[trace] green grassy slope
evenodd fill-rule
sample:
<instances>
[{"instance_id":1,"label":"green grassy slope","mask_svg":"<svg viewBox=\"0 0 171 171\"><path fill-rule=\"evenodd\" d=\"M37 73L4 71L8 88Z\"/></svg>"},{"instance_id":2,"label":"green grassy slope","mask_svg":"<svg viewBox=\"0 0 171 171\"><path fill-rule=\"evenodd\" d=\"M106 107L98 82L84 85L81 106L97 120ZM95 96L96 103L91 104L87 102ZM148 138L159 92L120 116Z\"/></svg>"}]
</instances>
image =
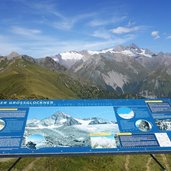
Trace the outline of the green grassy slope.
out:
<instances>
[{"instance_id":1,"label":"green grassy slope","mask_svg":"<svg viewBox=\"0 0 171 171\"><path fill-rule=\"evenodd\" d=\"M52 99L59 98L57 99L74 98L99 98L97 97L110 98L117 97L114 92L107 92L98 88L98 87L86 83L82 83L70 77L66 74L61 72L52 71L48 69L30 61L23 58L19 58L17 59L0 61L0 98L23 98L21 99L28 98L47 98Z\"/></svg>"},{"instance_id":2,"label":"green grassy slope","mask_svg":"<svg viewBox=\"0 0 171 171\"><path fill-rule=\"evenodd\" d=\"M61 81L62 76L63 77L67 77L66 75L59 73L51 71L36 64L34 64L25 60L21 59L16 59L12 61L8 61L8 65L5 69L1 71L0 76L0 93L2 93L8 96L12 95L23 96L28 96L33 95L52 98L76 98L77 96L75 93L66 86L65 82Z\"/></svg>"}]
</instances>

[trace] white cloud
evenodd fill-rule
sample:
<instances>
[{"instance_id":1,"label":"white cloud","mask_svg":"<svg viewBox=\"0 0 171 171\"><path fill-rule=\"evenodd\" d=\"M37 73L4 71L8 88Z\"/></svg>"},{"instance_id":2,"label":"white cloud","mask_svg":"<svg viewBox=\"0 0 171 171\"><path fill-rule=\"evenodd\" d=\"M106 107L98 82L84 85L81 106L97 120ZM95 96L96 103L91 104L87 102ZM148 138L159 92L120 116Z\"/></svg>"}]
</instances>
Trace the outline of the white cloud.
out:
<instances>
[{"instance_id":1,"label":"white cloud","mask_svg":"<svg viewBox=\"0 0 171 171\"><path fill-rule=\"evenodd\" d=\"M30 12L37 14L38 15L44 16L46 18L52 17L53 18L49 20L49 19L44 22L43 23L51 27L66 31L71 30L74 26L74 25L83 20L94 16L98 13L93 12L89 13L80 13L79 15L71 16L67 16L58 10L56 3L47 1L39 2L38 3L34 1L32 2L24 1L24 5L32 9L35 9ZM38 22L40 22L39 20Z\"/></svg>"},{"instance_id":2,"label":"white cloud","mask_svg":"<svg viewBox=\"0 0 171 171\"><path fill-rule=\"evenodd\" d=\"M168 38L166 39L171 39L171 35L170 35L166 37Z\"/></svg>"},{"instance_id":3,"label":"white cloud","mask_svg":"<svg viewBox=\"0 0 171 171\"><path fill-rule=\"evenodd\" d=\"M129 27L123 27L122 26L112 29L112 32L115 34L125 34L135 32L140 30L140 27L139 26Z\"/></svg>"},{"instance_id":4,"label":"white cloud","mask_svg":"<svg viewBox=\"0 0 171 171\"><path fill-rule=\"evenodd\" d=\"M127 16L124 16L120 17L114 17L107 19L93 19L93 20L89 22L89 26L94 27L100 26L104 26L110 24L112 24L123 21L124 20L128 17Z\"/></svg>"},{"instance_id":5,"label":"white cloud","mask_svg":"<svg viewBox=\"0 0 171 171\"><path fill-rule=\"evenodd\" d=\"M88 18L90 18L94 16L95 15L97 14L93 13L87 13L85 14L80 14L76 16L69 17L65 17L65 16L61 14L60 20L56 21L58 22L54 22L51 24L49 24L55 28L63 30L66 30L64 31L72 29L76 23L77 23ZM55 12L52 13L55 14ZM59 18L59 15L58 16Z\"/></svg>"},{"instance_id":6,"label":"white cloud","mask_svg":"<svg viewBox=\"0 0 171 171\"><path fill-rule=\"evenodd\" d=\"M49 1L44 1L40 3L35 2L31 2L31 3L26 1L24 4L33 9L35 13L40 13L45 16L48 15L49 17L49 14L54 16L57 18L54 20L46 21L45 25L46 24L55 28L66 31L71 29L79 22L86 19L90 19L91 20L87 21L88 25L92 27L108 25L109 24L120 22L126 19L128 17L126 16L110 16L109 18L101 19L101 16L103 12L101 11L97 13L98 12L93 12L81 13L77 15L73 16L66 16L65 13L63 13L58 10L58 6L53 1L49 3Z\"/></svg>"},{"instance_id":7,"label":"white cloud","mask_svg":"<svg viewBox=\"0 0 171 171\"><path fill-rule=\"evenodd\" d=\"M102 29L98 30L94 31L94 32L91 36L104 39L110 39L111 38L111 34L108 30Z\"/></svg>"},{"instance_id":8,"label":"white cloud","mask_svg":"<svg viewBox=\"0 0 171 171\"><path fill-rule=\"evenodd\" d=\"M55 28L62 30L66 30L64 31L69 30L73 27L74 23L66 21L57 21L59 22L55 22L51 24L50 25Z\"/></svg>"},{"instance_id":9,"label":"white cloud","mask_svg":"<svg viewBox=\"0 0 171 171\"><path fill-rule=\"evenodd\" d=\"M151 35L154 39L159 39L160 38L159 31L153 31L152 30Z\"/></svg>"},{"instance_id":10,"label":"white cloud","mask_svg":"<svg viewBox=\"0 0 171 171\"><path fill-rule=\"evenodd\" d=\"M51 11L53 12L56 7L55 3L51 2L53 1L50 2L45 0L40 2L33 1L29 0L31 1L25 0L20 0L20 2L28 8L34 9L34 11L30 11L35 13L39 12L37 13L43 13L43 11L45 15L45 12L51 12Z\"/></svg>"},{"instance_id":11,"label":"white cloud","mask_svg":"<svg viewBox=\"0 0 171 171\"><path fill-rule=\"evenodd\" d=\"M26 36L33 36L39 34L43 33L42 32L41 30L35 29L31 29L20 27L15 26L13 27L12 27L11 31L16 34Z\"/></svg>"},{"instance_id":12,"label":"white cloud","mask_svg":"<svg viewBox=\"0 0 171 171\"><path fill-rule=\"evenodd\" d=\"M103 28L104 29L99 29L95 31L94 32L91 36L99 38L108 39L110 39L115 36L116 38L116 36L120 36L122 39L123 35L125 38L128 34L130 37L130 34L133 34L138 31L141 30L145 29L145 26L135 26L133 27L118 27L111 30Z\"/></svg>"}]
</instances>

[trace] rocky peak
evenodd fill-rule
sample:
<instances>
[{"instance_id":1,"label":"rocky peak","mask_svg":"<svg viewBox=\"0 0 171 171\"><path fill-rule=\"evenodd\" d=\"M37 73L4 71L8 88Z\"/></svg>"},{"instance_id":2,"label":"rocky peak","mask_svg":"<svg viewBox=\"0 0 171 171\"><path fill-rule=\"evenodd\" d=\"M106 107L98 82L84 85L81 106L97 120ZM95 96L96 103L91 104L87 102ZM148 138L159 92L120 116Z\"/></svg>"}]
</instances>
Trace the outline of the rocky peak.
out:
<instances>
[{"instance_id":1,"label":"rocky peak","mask_svg":"<svg viewBox=\"0 0 171 171\"><path fill-rule=\"evenodd\" d=\"M7 56L8 59L17 58L15 57L20 57L20 54L14 51L12 52L8 55Z\"/></svg>"}]
</instances>

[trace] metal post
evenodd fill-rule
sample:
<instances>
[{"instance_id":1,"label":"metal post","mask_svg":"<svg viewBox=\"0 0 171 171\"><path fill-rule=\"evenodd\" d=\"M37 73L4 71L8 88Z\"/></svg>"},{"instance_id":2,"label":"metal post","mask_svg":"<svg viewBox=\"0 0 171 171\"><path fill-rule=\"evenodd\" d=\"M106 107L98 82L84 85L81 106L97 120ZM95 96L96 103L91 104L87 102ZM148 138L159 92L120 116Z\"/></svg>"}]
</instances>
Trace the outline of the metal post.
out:
<instances>
[{"instance_id":1,"label":"metal post","mask_svg":"<svg viewBox=\"0 0 171 171\"><path fill-rule=\"evenodd\" d=\"M21 157L19 157L10 167L7 171L11 171L21 159Z\"/></svg>"},{"instance_id":2,"label":"metal post","mask_svg":"<svg viewBox=\"0 0 171 171\"><path fill-rule=\"evenodd\" d=\"M163 171L167 171L165 167L161 164L159 160L157 160L157 158L152 154L149 155L154 159L154 160L161 168Z\"/></svg>"}]
</instances>

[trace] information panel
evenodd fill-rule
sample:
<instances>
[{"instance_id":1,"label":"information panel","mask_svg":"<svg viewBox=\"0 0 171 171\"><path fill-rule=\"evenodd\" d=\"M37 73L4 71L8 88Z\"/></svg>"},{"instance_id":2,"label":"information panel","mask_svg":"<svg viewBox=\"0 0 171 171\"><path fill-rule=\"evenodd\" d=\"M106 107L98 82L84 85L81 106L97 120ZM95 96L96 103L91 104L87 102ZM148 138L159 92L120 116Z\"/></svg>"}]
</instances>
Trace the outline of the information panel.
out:
<instances>
[{"instance_id":1,"label":"information panel","mask_svg":"<svg viewBox=\"0 0 171 171\"><path fill-rule=\"evenodd\" d=\"M140 100L0 100L0 157L8 156L51 155L87 154L103 154L140 153L144 153L171 152L171 99L159 99L152 100L142 99Z\"/></svg>"}]
</instances>

